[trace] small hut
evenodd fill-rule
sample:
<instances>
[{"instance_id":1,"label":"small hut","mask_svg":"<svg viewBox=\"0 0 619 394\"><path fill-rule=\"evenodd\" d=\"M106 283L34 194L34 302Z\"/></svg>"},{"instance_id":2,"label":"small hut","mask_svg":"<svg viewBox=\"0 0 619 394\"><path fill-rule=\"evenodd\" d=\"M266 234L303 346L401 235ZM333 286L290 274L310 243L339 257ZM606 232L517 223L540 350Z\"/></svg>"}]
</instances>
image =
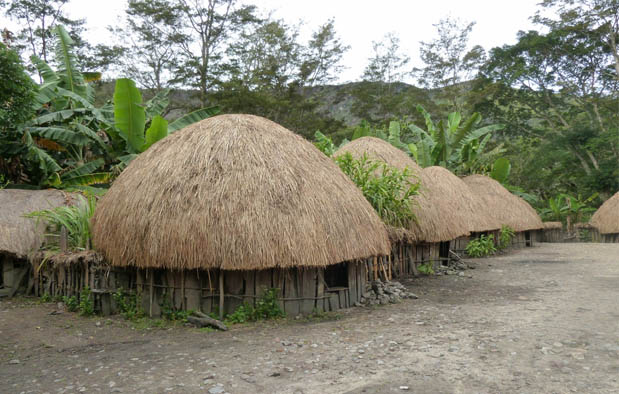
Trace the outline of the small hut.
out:
<instances>
[{"instance_id":1,"label":"small hut","mask_svg":"<svg viewBox=\"0 0 619 394\"><path fill-rule=\"evenodd\" d=\"M546 242L552 243L563 242L564 237L563 228L562 222L543 222L542 238L541 241Z\"/></svg>"},{"instance_id":2,"label":"small hut","mask_svg":"<svg viewBox=\"0 0 619 394\"><path fill-rule=\"evenodd\" d=\"M413 181L421 181L420 194L414 197L416 207L415 212L417 219L409 228L401 229L389 228L392 244L392 254L390 261L396 275L415 273L417 264L431 263L435 264L449 259L450 241L469 234L469 208L461 209L462 191L457 188L458 179L446 170L440 169L433 169L425 173L406 153L383 140L373 137L362 137L346 144L336 152L336 156L348 153L358 158L365 154L368 158L384 162L391 166L402 170L407 167L414 176Z\"/></svg>"},{"instance_id":3,"label":"small hut","mask_svg":"<svg viewBox=\"0 0 619 394\"><path fill-rule=\"evenodd\" d=\"M230 313L244 302L253 303L267 288L279 289L279 302L287 314L294 314L350 307L360 299L365 287L367 258L389 254L389 238L381 220L359 190L333 162L306 140L272 121L252 115L221 115L195 123L159 141L131 162L100 201L93 217L93 239L95 247L113 267L132 267L137 270L134 287L142 294L146 310L153 315L159 314L161 305L168 302L175 308Z\"/></svg>"},{"instance_id":4,"label":"small hut","mask_svg":"<svg viewBox=\"0 0 619 394\"><path fill-rule=\"evenodd\" d=\"M536 241L540 241L543 224L537 212L523 199L511 193L497 181L484 175L471 175L462 179L479 198L482 202L487 212L497 220L502 225L510 226L516 234L512 241L512 245L531 246Z\"/></svg>"},{"instance_id":5,"label":"small hut","mask_svg":"<svg viewBox=\"0 0 619 394\"><path fill-rule=\"evenodd\" d=\"M591 218L590 221L591 226L599 232L599 237L593 236L594 240L606 243L619 243L619 191L610 198L601 205Z\"/></svg>"},{"instance_id":6,"label":"small hut","mask_svg":"<svg viewBox=\"0 0 619 394\"><path fill-rule=\"evenodd\" d=\"M24 293L30 293L35 284L32 274L31 259L45 241L46 224L23 216L31 212L73 204L74 195L56 190L37 190L3 189L0 192L0 296L14 296L17 292Z\"/></svg>"}]
</instances>

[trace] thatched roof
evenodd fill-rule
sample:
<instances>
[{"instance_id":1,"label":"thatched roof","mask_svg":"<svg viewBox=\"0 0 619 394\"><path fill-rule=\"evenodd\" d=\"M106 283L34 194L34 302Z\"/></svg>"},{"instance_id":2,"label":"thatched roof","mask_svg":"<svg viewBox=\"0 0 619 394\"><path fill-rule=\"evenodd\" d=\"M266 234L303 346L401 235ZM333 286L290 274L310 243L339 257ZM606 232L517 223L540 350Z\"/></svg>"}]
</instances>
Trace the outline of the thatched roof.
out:
<instances>
[{"instance_id":1,"label":"thatched roof","mask_svg":"<svg viewBox=\"0 0 619 394\"><path fill-rule=\"evenodd\" d=\"M563 227L562 223L560 222L543 222L543 228L546 229L562 229Z\"/></svg>"},{"instance_id":2,"label":"thatched roof","mask_svg":"<svg viewBox=\"0 0 619 394\"><path fill-rule=\"evenodd\" d=\"M355 157L360 157L365 153L370 159L382 161L393 167L400 169L408 168L415 177L414 182L421 181L420 195L413 197L416 205L415 213L417 217L417 223L412 223L408 230L407 239L412 240L430 242L448 241L469 234L468 225L462 214L453 209L445 202L444 189L449 189L449 185L444 185L431 177L425 176L422 170L406 153L383 140L372 137L362 137L346 144L336 152L335 157L348 152ZM448 190L447 194L452 195L457 192ZM395 233L392 229L389 233Z\"/></svg>"},{"instance_id":3,"label":"thatched roof","mask_svg":"<svg viewBox=\"0 0 619 394\"><path fill-rule=\"evenodd\" d=\"M590 219L590 222L593 227L597 228L600 234L610 234L619 233L619 191L613 195L613 196L603 203Z\"/></svg>"},{"instance_id":4,"label":"thatched roof","mask_svg":"<svg viewBox=\"0 0 619 394\"><path fill-rule=\"evenodd\" d=\"M390 245L384 225L362 194L336 165L309 142L281 126L264 118L248 115L219 115L191 125L156 143L130 163L99 202L93 218L93 239L95 247L115 266L157 267L175 269L219 268L229 270L250 270L276 267L319 266L390 253Z\"/></svg>"},{"instance_id":5,"label":"thatched roof","mask_svg":"<svg viewBox=\"0 0 619 394\"><path fill-rule=\"evenodd\" d=\"M537 213L526 201L510 192L497 181L486 176L480 175L471 175L462 179L481 200L488 213L498 220L500 224L509 226L517 232L540 229L544 227L540 217Z\"/></svg>"},{"instance_id":6,"label":"thatched roof","mask_svg":"<svg viewBox=\"0 0 619 394\"><path fill-rule=\"evenodd\" d=\"M441 211L448 213L454 216L454 220L463 221L470 232L480 232L497 230L501 228L501 224L493 216L489 215L481 200L461 179L444 167L432 166L423 169L423 177L426 181L427 187L434 192L435 198L432 202L441 205Z\"/></svg>"},{"instance_id":7,"label":"thatched roof","mask_svg":"<svg viewBox=\"0 0 619 394\"><path fill-rule=\"evenodd\" d=\"M74 197L69 193L53 189L45 190L1 189L0 194L0 253L7 253L22 258L38 250L44 241L45 223L29 218L22 216L35 211L71 204Z\"/></svg>"}]
</instances>

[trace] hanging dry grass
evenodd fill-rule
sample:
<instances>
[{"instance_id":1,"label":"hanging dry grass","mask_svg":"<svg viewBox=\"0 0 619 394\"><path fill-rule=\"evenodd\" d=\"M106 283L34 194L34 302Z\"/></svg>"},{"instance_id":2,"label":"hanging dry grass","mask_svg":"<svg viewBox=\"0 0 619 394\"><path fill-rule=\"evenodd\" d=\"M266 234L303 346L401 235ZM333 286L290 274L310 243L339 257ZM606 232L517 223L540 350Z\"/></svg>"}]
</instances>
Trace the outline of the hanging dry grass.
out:
<instances>
[{"instance_id":1,"label":"hanging dry grass","mask_svg":"<svg viewBox=\"0 0 619 394\"><path fill-rule=\"evenodd\" d=\"M511 193L495 180L483 175L471 175L462 179L479 198L482 202L485 210L503 225L511 227L514 231L519 232L540 229L544 227L540 217L534 209L523 199Z\"/></svg>"},{"instance_id":2,"label":"hanging dry grass","mask_svg":"<svg viewBox=\"0 0 619 394\"><path fill-rule=\"evenodd\" d=\"M39 222L35 219L27 218L23 216L34 211L49 209L72 204L74 200L74 195L57 190L35 190L1 189L0 194L0 252L14 255L20 258L25 257L29 254L38 250L43 243L46 225L44 221Z\"/></svg>"},{"instance_id":3,"label":"hanging dry grass","mask_svg":"<svg viewBox=\"0 0 619 394\"><path fill-rule=\"evenodd\" d=\"M561 222L543 222L544 229L562 229L563 226Z\"/></svg>"},{"instance_id":4,"label":"hanging dry grass","mask_svg":"<svg viewBox=\"0 0 619 394\"><path fill-rule=\"evenodd\" d=\"M600 234L610 234L619 233L619 191L613 195L613 196L603 203L590 219L590 222L593 227L597 228Z\"/></svg>"},{"instance_id":5,"label":"hanging dry grass","mask_svg":"<svg viewBox=\"0 0 619 394\"><path fill-rule=\"evenodd\" d=\"M406 233L390 229L391 240L401 240L435 242L451 240L469 233L468 225L462 214L456 212L449 205L443 201L442 188L437 187L435 180L425 176L422 170L406 153L383 140L373 137L362 137L346 144L336 152L335 157L348 152L355 157L360 157L365 154L371 159L382 161L393 167L400 169L408 168L415 177L414 182L421 181L420 194L414 197L415 205L415 213L417 220L406 229Z\"/></svg>"},{"instance_id":6,"label":"hanging dry grass","mask_svg":"<svg viewBox=\"0 0 619 394\"><path fill-rule=\"evenodd\" d=\"M310 143L281 126L264 118L248 115L221 115L204 120L179 131L156 143L133 161L117 179L98 205L93 220L94 245L115 266L160 267L175 269L218 268L229 270L250 270L277 267L320 266L389 253L390 247L387 233L380 219L355 185L343 174L332 160L324 155Z\"/></svg>"}]
</instances>

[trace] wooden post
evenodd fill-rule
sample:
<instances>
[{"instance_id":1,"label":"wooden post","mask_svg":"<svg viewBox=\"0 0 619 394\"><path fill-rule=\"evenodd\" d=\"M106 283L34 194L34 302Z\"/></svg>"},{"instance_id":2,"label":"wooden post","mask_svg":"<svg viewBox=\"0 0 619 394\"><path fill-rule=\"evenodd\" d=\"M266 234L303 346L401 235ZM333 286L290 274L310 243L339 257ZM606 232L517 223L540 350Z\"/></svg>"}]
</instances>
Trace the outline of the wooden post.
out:
<instances>
[{"instance_id":1,"label":"wooden post","mask_svg":"<svg viewBox=\"0 0 619 394\"><path fill-rule=\"evenodd\" d=\"M153 287L154 289L153 282L153 277L154 277L152 269L148 269L147 274L150 276L149 281L150 288L149 289L149 317L153 318L153 294L154 292Z\"/></svg>"},{"instance_id":2,"label":"wooden post","mask_svg":"<svg viewBox=\"0 0 619 394\"><path fill-rule=\"evenodd\" d=\"M220 321L223 321L224 305L224 280L223 273L224 271L220 269L219 274L219 317Z\"/></svg>"}]
</instances>

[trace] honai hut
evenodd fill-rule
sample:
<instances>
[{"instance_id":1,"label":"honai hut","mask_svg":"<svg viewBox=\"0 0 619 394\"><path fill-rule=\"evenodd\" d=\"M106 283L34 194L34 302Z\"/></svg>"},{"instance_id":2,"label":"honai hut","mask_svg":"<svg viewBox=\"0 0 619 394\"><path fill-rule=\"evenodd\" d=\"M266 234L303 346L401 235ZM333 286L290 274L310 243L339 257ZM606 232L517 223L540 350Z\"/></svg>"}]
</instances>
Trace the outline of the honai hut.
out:
<instances>
[{"instance_id":1,"label":"honai hut","mask_svg":"<svg viewBox=\"0 0 619 394\"><path fill-rule=\"evenodd\" d=\"M591 218L590 221L591 226L599 232L599 237L593 237L595 242L599 239L600 242L609 243L619 243L619 191L610 198L601 205Z\"/></svg>"},{"instance_id":2,"label":"honai hut","mask_svg":"<svg viewBox=\"0 0 619 394\"><path fill-rule=\"evenodd\" d=\"M157 142L131 162L100 201L93 217L93 240L96 248L112 266L136 268L135 291L142 294L143 305L150 314L159 315L161 305L168 303L174 308L231 313L244 302L252 304L268 289L277 289L279 303L286 313L292 315L350 307L361 298L366 279L366 259L389 254L389 239L381 220L362 194L333 161L324 155L308 141L270 120L253 115L221 115L195 123Z\"/></svg>"},{"instance_id":3,"label":"honai hut","mask_svg":"<svg viewBox=\"0 0 619 394\"><path fill-rule=\"evenodd\" d=\"M336 152L336 157L348 153L357 158L367 155L368 159L381 161L391 166L401 170L408 168L411 173L411 182L421 182L419 195L413 197L416 221L411 223L407 228L389 228L392 245L392 253L388 262L395 276L409 274L416 274L418 264L438 264L443 260L449 258L449 243L457 237L469 234L465 215L451 208L450 203L454 194L451 190L446 193L439 180L432 179L424 174L421 168L406 153L383 140L373 137L362 137L346 144Z\"/></svg>"},{"instance_id":4,"label":"honai hut","mask_svg":"<svg viewBox=\"0 0 619 394\"><path fill-rule=\"evenodd\" d=\"M542 238L541 241L546 242L553 243L562 242L564 237L563 226L562 222L558 221L553 221L551 222L543 222Z\"/></svg>"},{"instance_id":5,"label":"honai hut","mask_svg":"<svg viewBox=\"0 0 619 394\"><path fill-rule=\"evenodd\" d=\"M74 195L53 189L43 190L1 189L0 194L0 296L12 296L18 293L25 294L31 294L37 284L34 280L33 268L31 262L46 239L46 224L47 223L23 216L32 212L73 204Z\"/></svg>"},{"instance_id":6,"label":"honai hut","mask_svg":"<svg viewBox=\"0 0 619 394\"><path fill-rule=\"evenodd\" d=\"M540 217L534 209L523 199L511 193L497 181L484 175L471 175L462 179L478 197L482 202L487 212L502 225L511 227L514 231L515 235L512 241L512 246L532 246L533 242L539 242L541 239L541 231L544 227Z\"/></svg>"},{"instance_id":7,"label":"honai hut","mask_svg":"<svg viewBox=\"0 0 619 394\"><path fill-rule=\"evenodd\" d=\"M432 166L423 169L422 175L428 189L432 191L434 196L433 203L440 207L440 211L450 214L465 222L470 234L464 234L451 241L449 245L443 242L440 257L446 256L450 250L456 253L462 253L471 239L492 235L494 239L498 240L499 232L501 225L497 219L490 215L477 195L462 180L447 169L439 166Z\"/></svg>"}]
</instances>

